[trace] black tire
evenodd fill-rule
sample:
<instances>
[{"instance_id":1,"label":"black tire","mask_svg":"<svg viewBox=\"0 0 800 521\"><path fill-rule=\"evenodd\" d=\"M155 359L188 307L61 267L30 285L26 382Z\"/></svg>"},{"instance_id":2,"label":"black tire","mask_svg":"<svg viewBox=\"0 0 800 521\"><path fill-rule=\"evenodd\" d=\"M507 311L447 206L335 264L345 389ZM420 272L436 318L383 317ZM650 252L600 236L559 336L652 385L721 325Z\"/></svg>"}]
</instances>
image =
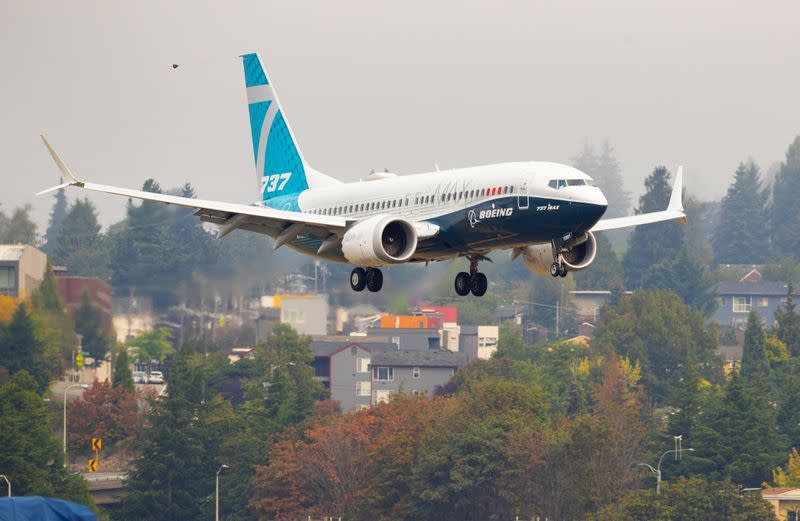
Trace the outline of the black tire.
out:
<instances>
[{"instance_id":1,"label":"black tire","mask_svg":"<svg viewBox=\"0 0 800 521\"><path fill-rule=\"evenodd\" d=\"M356 267L351 271L350 281L351 289L358 292L363 291L367 284L367 277L366 270L360 267Z\"/></svg>"},{"instance_id":2,"label":"black tire","mask_svg":"<svg viewBox=\"0 0 800 521\"><path fill-rule=\"evenodd\" d=\"M568 268L564 265L562 265L560 271L558 275L563 278L567 276L569 272Z\"/></svg>"},{"instance_id":3,"label":"black tire","mask_svg":"<svg viewBox=\"0 0 800 521\"><path fill-rule=\"evenodd\" d=\"M554 277L558 277L560 275L561 269L561 268L558 263L554 262L555 263L551 264L550 270L550 274Z\"/></svg>"},{"instance_id":4,"label":"black tire","mask_svg":"<svg viewBox=\"0 0 800 521\"><path fill-rule=\"evenodd\" d=\"M454 284L457 295L461 296L465 296L469 294L471 290L470 275L465 272L459 272L455 278L455 284Z\"/></svg>"},{"instance_id":5,"label":"black tire","mask_svg":"<svg viewBox=\"0 0 800 521\"><path fill-rule=\"evenodd\" d=\"M367 289L371 292L377 292L381 290L383 283L383 276L381 270L376 268L368 268L366 271L366 283Z\"/></svg>"},{"instance_id":6,"label":"black tire","mask_svg":"<svg viewBox=\"0 0 800 521\"><path fill-rule=\"evenodd\" d=\"M471 291L474 296L479 297L483 296L486 292L488 287L488 281L485 274L478 272L472 277L470 281L471 285Z\"/></svg>"}]
</instances>

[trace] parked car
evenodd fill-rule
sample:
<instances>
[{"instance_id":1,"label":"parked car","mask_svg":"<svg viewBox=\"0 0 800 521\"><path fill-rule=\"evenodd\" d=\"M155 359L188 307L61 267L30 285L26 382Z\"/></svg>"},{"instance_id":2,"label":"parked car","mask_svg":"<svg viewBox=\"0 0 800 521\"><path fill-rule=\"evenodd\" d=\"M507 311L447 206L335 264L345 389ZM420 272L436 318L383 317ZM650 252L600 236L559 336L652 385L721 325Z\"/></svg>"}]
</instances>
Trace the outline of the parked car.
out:
<instances>
[{"instance_id":1,"label":"parked car","mask_svg":"<svg viewBox=\"0 0 800 521\"><path fill-rule=\"evenodd\" d=\"M164 384L164 377L162 371L152 371L147 378L147 382L153 384Z\"/></svg>"},{"instance_id":2,"label":"parked car","mask_svg":"<svg viewBox=\"0 0 800 521\"><path fill-rule=\"evenodd\" d=\"M142 384L147 383L147 376L145 372L141 371L134 371L132 374L133 382L136 383Z\"/></svg>"}]
</instances>

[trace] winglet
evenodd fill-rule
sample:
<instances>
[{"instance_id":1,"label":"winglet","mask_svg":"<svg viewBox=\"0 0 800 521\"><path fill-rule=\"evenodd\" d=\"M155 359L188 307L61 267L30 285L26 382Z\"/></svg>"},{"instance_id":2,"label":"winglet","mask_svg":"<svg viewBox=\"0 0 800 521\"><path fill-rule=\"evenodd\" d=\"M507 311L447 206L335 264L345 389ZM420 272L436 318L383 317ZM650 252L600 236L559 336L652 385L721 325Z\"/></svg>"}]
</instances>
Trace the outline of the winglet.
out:
<instances>
[{"instance_id":1,"label":"winglet","mask_svg":"<svg viewBox=\"0 0 800 521\"><path fill-rule=\"evenodd\" d=\"M666 211L675 211L683 213L684 209L682 201L682 187L683 167L679 165L673 186L668 206Z\"/></svg>"},{"instance_id":2,"label":"winglet","mask_svg":"<svg viewBox=\"0 0 800 521\"><path fill-rule=\"evenodd\" d=\"M36 194L39 195L50 192L57 189L72 185L76 186L83 187L84 183L76 178L72 173L68 167L42 134L40 136L54 161L63 175L69 182L45 190Z\"/></svg>"}]
</instances>

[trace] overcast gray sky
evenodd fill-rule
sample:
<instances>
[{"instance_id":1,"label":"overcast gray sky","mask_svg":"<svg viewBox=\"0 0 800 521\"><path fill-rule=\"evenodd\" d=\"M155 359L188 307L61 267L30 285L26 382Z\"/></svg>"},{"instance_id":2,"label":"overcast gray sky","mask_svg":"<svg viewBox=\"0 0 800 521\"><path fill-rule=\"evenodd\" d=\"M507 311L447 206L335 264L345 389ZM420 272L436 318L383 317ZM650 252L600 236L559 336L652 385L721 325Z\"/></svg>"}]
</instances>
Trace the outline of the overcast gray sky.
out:
<instances>
[{"instance_id":1,"label":"overcast gray sky","mask_svg":"<svg viewBox=\"0 0 800 521\"><path fill-rule=\"evenodd\" d=\"M239 2L139 1L135 2L6 0L0 1L0 201L4 210L31 202L38 224L45 226L53 196L34 198L32 193L57 183L59 175L37 137L43 131L76 173L90 181L138 188L150 176L168 188L190 180L202 197L249 203L256 195L240 53L260 52L307 159L319 170L349 181L386 166L399 174L443 168L517 160L566 161L579 150L585 137L597 143L609 136L622 164L628 189L638 195L644 178L656 164L685 165L687 189L704 199L722 196L738 163L751 155L765 169L782 158L789 143L800 131L800 46L797 35L800 3L795 0L747 2L679 0L656 2L642 0L485 2L454 1L299 0ZM105 226L124 216L125 201L111 196L92 195Z\"/></svg>"}]
</instances>

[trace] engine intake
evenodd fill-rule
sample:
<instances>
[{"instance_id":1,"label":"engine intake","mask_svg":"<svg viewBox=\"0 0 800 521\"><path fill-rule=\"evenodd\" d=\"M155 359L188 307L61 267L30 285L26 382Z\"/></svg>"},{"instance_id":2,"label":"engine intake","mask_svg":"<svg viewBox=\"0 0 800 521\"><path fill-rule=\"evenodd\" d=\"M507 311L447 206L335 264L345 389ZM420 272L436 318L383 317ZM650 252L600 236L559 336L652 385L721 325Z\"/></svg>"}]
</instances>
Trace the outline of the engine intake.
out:
<instances>
[{"instance_id":1,"label":"engine intake","mask_svg":"<svg viewBox=\"0 0 800 521\"><path fill-rule=\"evenodd\" d=\"M416 231L412 224L404 219L383 215L379 215L362 220L351 227L344 235L342 239L342 252L345 258L352 264L364 267L372 267L384 265L403 263L410 259L416 250L418 240Z\"/></svg>"},{"instance_id":2,"label":"engine intake","mask_svg":"<svg viewBox=\"0 0 800 521\"><path fill-rule=\"evenodd\" d=\"M547 244L540 244L528 246L522 250L523 259L527 267L536 274L545 275L550 273L550 266L557 258L558 252L562 257L562 261L569 271L579 271L587 268L594 262L597 252L597 245L595 237L590 231L583 236L562 245L559 252L554 251L553 245Z\"/></svg>"}]
</instances>

